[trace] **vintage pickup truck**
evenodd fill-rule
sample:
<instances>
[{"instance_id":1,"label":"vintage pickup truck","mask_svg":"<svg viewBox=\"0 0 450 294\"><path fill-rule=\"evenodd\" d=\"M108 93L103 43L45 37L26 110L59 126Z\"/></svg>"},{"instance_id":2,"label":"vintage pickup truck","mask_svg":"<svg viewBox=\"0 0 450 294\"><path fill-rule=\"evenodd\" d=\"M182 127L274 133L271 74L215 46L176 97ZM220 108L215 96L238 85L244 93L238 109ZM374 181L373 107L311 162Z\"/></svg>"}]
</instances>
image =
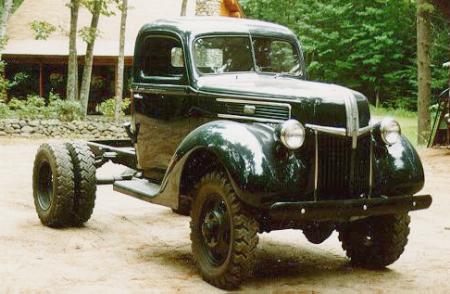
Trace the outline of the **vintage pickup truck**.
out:
<instances>
[{"instance_id":1,"label":"vintage pickup truck","mask_svg":"<svg viewBox=\"0 0 450 294\"><path fill-rule=\"evenodd\" d=\"M116 191L153 203L166 206L181 214L189 215L193 256L202 277L211 284L224 289L234 289L251 273L259 233L288 229L302 230L307 239L314 243L321 243L337 230L344 249L353 264L371 268L385 267L396 261L404 251L409 231L409 212L427 208L432 204L430 195L414 196L424 186L424 173L418 154L401 132L400 126L394 119L386 118L378 122L371 120L368 100L362 94L340 86L307 81L304 59L299 41L291 31L283 26L257 21L206 17L159 20L144 26L137 37L134 60L131 114L133 120L125 126L130 140L80 142L61 144L45 144L40 147L35 160L33 177L34 199L38 216L43 224L51 227L78 226L88 221L94 208L96 185L112 184ZM96 178L96 169L109 161L129 167L128 171L113 178Z\"/></svg>"}]
</instances>

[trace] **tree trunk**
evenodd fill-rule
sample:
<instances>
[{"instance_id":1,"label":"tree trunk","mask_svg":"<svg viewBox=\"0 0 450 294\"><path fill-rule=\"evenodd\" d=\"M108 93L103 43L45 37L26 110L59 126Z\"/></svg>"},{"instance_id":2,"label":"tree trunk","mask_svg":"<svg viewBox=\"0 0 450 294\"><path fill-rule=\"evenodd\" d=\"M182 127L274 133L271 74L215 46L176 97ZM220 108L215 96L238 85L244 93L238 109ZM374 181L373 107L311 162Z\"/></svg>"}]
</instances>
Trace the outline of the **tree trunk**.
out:
<instances>
[{"instance_id":1,"label":"tree trunk","mask_svg":"<svg viewBox=\"0 0 450 294\"><path fill-rule=\"evenodd\" d=\"M1 17L0 28L0 38L3 46L5 40L6 34L7 23L11 14L13 2L13 0L5 0L4 3L3 12Z\"/></svg>"},{"instance_id":2,"label":"tree trunk","mask_svg":"<svg viewBox=\"0 0 450 294\"><path fill-rule=\"evenodd\" d=\"M376 96L375 107L378 109L380 106L380 102L381 104L380 99L380 90L378 89L376 89Z\"/></svg>"},{"instance_id":3,"label":"tree trunk","mask_svg":"<svg viewBox=\"0 0 450 294\"><path fill-rule=\"evenodd\" d=\"M92 18L90 28L91 37L87 44L82 82L80 93L80 97L82 110L82 115L84 119L87 115L87 113L91 83L93 63L93 56L96 37L99 20L101 11L101 6L99 2L94 8L92 12Z\"/></svg>"},{"instance_id":4,"label":"tree trunk","mask_svg":"<svg viewBox=\"0 0 450 294\"><path fill-rule=\"evenodd\" d=\"M80 4L80 0L71 0L70 7L71 12L70 25L69 48L69 54L68 73L66 95L67 100L74 100L78 99L78 66L77 43L77 35L78 17Z\"/></svg>"},{"instance_id":5,"label":"tree trunk","mask_svg":"<svg viewBox=\"0 0 450 294\"><path fill-rule=\"evenodd\" d=\"M186 16L187 12L187 8L188 0L183 0L182 3L181 12L180 16Z\"/></svg>"},{"instance_id":6,"label":"tree trunk","mask_svg":"<svg viewBox=\"0 0 450 294\"><path fill-rule=\"evenodd\" d=\"M123 97L124 75L124 70L125 56L124 58L125 51L126 25L127 21L128 5L128 0L122 0L121 15L120 35L119 48L119 54L117 68L116 92L115 103L115 122L119 121L120 117Z\"/></svg>"},{"instance_id":7,"label":"tree trunk","mask_svg":"<svg viewBox=\"0 0 450 294\"><path fill-rule=\"evenodd\" d=\"M429 107L431 99L431 83L432 79L431 72L431 59L430 55L431 39L431 26L430 22L431 16L429 7L430 3L428 0L417 0L417 42L418 82L418 144L422 145L427 143L430 133L430 118Z\"/></svg>"}]
</instances>

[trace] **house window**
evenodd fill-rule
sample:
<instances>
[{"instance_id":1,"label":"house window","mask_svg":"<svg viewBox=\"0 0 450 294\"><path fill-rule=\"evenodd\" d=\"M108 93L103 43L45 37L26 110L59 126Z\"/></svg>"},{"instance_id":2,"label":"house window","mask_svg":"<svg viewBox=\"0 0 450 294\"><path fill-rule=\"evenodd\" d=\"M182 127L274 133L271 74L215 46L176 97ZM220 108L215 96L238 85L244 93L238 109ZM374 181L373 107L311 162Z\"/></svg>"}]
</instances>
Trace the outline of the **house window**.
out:
<instances>
[{"instance_id":1,"label":"house window","mask_svg":"<svg viewBox=\"0 0 450 294\"><path fill-rule=\"evenodd\" d=\"M153 77L176 78L182 77L184 70L184 60L183 53L180 42L174 38L164 37L150 37L145 40L142 54L143 58L141 68L142 77Z\"/></svg>"}]
</instances>

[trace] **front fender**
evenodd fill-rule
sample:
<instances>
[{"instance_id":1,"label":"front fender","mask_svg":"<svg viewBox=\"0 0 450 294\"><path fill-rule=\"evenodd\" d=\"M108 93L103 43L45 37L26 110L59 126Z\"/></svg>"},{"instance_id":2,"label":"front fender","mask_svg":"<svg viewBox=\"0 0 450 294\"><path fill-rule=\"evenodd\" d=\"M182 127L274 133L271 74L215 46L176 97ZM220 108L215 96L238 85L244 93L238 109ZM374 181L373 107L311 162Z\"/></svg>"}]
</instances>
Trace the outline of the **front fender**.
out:
<instances>
[{"instance_id":1,"label":"front fender","mask_svg":"<svg viewBox=\"0 0 450 294\"><path fill-rule=\"evenodd\" d=\"M302 159L292 152L288 152L275 137L275 126L264 124L247 124L230 121L214 121L201 126L188 135L178 148L169 168L169 173L175 172L179 177L184 164L192 152L204 149L213 154L225 169L229 175L235 190L241 200L253 206L259 206L280 194L286 197L302 194L302 187L306 187L307 179L307 170Z\"/></svg>"},{"instance_id":2,"label":"front fender","mask_svg":"<svg viewBox=\"0 0 450 294\"><path fill-rule=\"evenodd\" d=\"M401 141L391 146L385 146L383 143L379 142L376 147L375 160L375 171L377 186L382 195L390 196L407 195L412 195L420 191L424 185L424 173L421 161L415 149L406 137L402 136Z\"/></svg>"}]
</instances>

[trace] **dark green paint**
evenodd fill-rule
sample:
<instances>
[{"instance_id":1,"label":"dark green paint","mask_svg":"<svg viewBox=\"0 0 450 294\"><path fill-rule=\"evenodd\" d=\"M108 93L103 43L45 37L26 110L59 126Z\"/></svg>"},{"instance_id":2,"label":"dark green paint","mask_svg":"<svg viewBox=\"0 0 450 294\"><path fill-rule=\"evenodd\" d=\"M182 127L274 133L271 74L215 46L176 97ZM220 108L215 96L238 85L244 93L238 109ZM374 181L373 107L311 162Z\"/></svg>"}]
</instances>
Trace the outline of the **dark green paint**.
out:
<instances>
[{"instance_id":1,"label":"dark green paint","mask_svg":"<svg viewBox=\"0 0 450 294\"><path fill-rule=\"evenodd\" d=\"M134 91L145 88L152 90L152 95L175 100L157 104L159 113L147 113L138 109L137 112L157 119L161 116L165 122L171 120L171 114L180 119L185 117L191 131L183 140L173 156L161 185L161 194L157 197L178 197L182 188L183 172L188 161L202 152L212 153L229 174L237 193L244 202L257 207L268 207L276 202L297 201L312 201L314 192L314 137L312 131L308 130L305 146L292 153L280 144L276 135L277 124L257 123L217 120L217 114L224 112L223 105L217 102L216 98L226 98L277 102L291 104L293 118L307 124L345 128L347 121L345 97L351 94L357 102L359 113L360 127L368 126L370 119L369 105L367 99L361 94L339 86L306 81L302 78L275 77L256 73L240 74L227 74L203 77L198 75L192 63L191 49L193 42L197 37L205 35L240 35L251 34L261 36L270 36L290 41L301 53L301 46L294 34L284 27L254 21L220 20L219 26L216 19L205 18L201 20L183 19L163 20L144 26L140 32L136 44L134 71ZM424 181L422 165L416 151L404 137L399 144L388 147L383 144L378 133L374 131L373 138L375 154L374 196L385 195L389 196L412 195L422 188ZM186 71L182 77L172 79L144 78L141 74L142 53L141 49L147 37L164 35L178 40L184 49ZM142 146L151 143L138 141L138 146ZM171 133L160 134L170 137Z\"/></svg>"},{"instance_id":2,"label":"dark green paint","mask_svg":"<svg viewBox=\"0 0 450 294\"><path fill-rule=\"evenodd\" d=\"M415 149L405 136L403 136L400 142L394 145L387 147L378 140L375 152L375 179L377 184L377 188L380 194L388 196L407 195L412 195L420 191L424 185L424 170L420 159Z\"/></svg>"}]
</instances>

